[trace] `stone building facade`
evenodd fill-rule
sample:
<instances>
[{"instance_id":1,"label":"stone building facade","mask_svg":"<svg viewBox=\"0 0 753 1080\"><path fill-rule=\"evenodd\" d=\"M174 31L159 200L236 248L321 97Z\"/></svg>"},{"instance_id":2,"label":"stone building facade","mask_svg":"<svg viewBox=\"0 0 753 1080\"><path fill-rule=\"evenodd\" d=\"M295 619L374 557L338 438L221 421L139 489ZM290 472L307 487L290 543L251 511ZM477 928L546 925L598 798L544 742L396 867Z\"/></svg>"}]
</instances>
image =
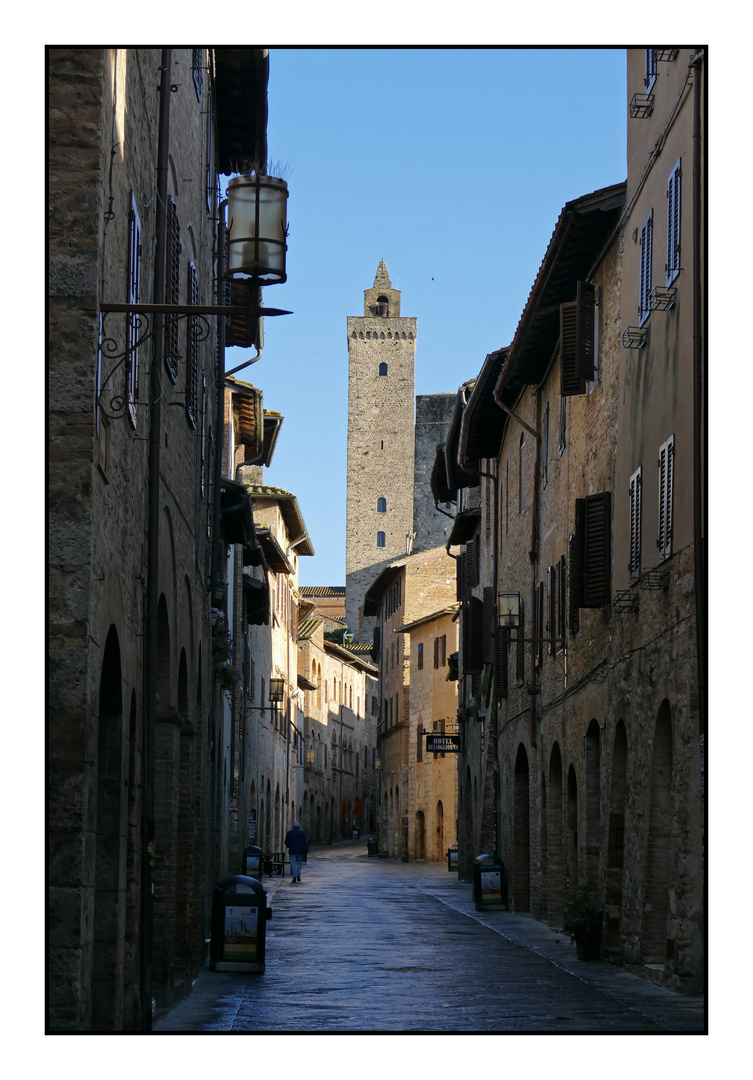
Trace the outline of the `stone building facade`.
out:
<instances>
[{"instance_id":1,"label":"stone building facade","mask_svg":"<svg viewBox=\"0 0 753 1080\"><path fill-rule=\"evenodd\" d=\"M300 773L299 818L311 844L325 844L375 830L377 799L376 768L376 669L368 656L357 656L324 637L326 621L315 609L302 618L299 629L298 652L299 684L304 687L301 734L303 745Z\"/></svg>"},{"instance_id":2,"label":"stone building facade","mask_svg":"<svg viewBox=\"0 0 753 1080\"><path fill-rule=\"evenodd\" d=\"M112 304L214 305L221 301L218 274L218 175L237 153L257 162L266 160L267 55L261 49L198 49L57 48L48 50L49 132L49 711L48 766L49 849L48 1022L51 1031L149 1031L153 1001L164 1008L187 992L204 959L212 885L222 865L225 809L224 764L218 752L221 707L212 654L212 565L226 539L216 524L222 487L216 483L221 407L219 396L216 317L207 317L200 332L193 317L128 315ZM248 119L240 145L232 134L237 112Z\"/></svg>"},{"instance_id":3,"label":"stone building facade","mask_svg":"<svg viewBox=\"0 0 753 1080\"><path fill-rule=\"evenodd\" d=\"M459 605L455 604L402 625L397 632L405 635L410 659L410 706L408 714L408 849L411 861L428 861L441 862L447 859L447 849L456 843L457 809L457 758L454 752L429 752L426 735L455 735L457 731L457 681L452 677L450 658L457 650L458 631L456 617Z\"/></svg>"},{"instance_id":4,"label":"stone building facade","mask_svg":"<svg viewBox=\"0 0 753 1080\"><path fill-rule=\"evenodd\" d=\"M628 181L565 205L510 347L488 357L477 378L459 393L460 411L432 473L437 496L457 485L459 513L450 538L463 545L458 563L458 597L462 600L459 719L467 734L459 767L460 874L469 877L475 854L493 850L505 860L511 905L558 926L578 889L592 882L602 917L602 957L676 990L698 991L703 985L703 757L705 733L704 338L703 56L684 50L628 50Z\"/></svg>"},{"instance_id":5,"label":"stone building facade","mask_svg":"<svg viewBox=\"0 0 753 1080\"><path fill-rule=\"evenodd\" d=\"M372 654L379 667L379 716L377 734L377 750L380 774L380 803L378 825L378 841L381 854L406 861L411 860L411 820L415 820L417 808L412 799L418 794L415 771L411 788L411 730L415 734L417 721L411 698L411 661L408 634L399 631L405 626L425 616L442 611L453 601L455 592L454 563L444 548L434 548L395 561L385 568L369 588L364 599L364 614L376 619ZM430 794L423 787L420 793L433 816L439 801L440 774L437 769L432 777L439 787ZM422 710L426 703L421 693Z\"/></svg>"}]
</instances>

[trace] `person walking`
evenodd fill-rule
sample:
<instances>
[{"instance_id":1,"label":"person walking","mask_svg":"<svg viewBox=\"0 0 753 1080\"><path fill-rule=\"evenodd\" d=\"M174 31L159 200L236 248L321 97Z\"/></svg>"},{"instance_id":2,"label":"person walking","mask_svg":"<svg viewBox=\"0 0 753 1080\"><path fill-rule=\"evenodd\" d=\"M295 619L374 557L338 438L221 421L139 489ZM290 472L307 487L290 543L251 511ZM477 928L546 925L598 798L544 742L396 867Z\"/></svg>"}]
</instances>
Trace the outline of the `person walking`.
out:
<instances>
[{"instance_id":1,"label":"person walking","mask_svg":"<svg viewBox=\"0 0 753 1080\"><path fill-rule=\"evenodd\" d=\"M302 856L307 853L308 845L307 838L305 832L301 829L298 821L294 821L292 829L288 831L285 837L284 844L289 849L292 883L300 882Z\"/></svg>"}]
</instances>

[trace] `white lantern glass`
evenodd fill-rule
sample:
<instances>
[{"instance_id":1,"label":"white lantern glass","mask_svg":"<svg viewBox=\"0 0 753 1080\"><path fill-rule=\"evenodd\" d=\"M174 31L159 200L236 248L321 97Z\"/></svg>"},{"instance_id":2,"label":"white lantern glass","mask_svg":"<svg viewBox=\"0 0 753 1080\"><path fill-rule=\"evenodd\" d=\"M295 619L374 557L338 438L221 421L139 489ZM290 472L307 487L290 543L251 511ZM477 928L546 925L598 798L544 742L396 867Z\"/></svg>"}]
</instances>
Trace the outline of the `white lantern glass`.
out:
<instances>
[{"instance_id":1,"label":"white lantern glass","mask_svg":"<svg viewBox=\"0 0 753 1080\"><path fill-rule=\"evenodd\" d=\"M498 626L507 629L519 627L520 623L520 594L516 592L500 592L498 595Z\"/></svg>"},{"instance_id":2,"label":"white lantern glass","mask_svg":"<svg viewBox=\"0 0 753 1080\"><path fill-rule=\"evenodd\" d=\"M255 279L262 285L285 282L286 278L285 260L287 248L287 183L280 179L256 173L232 178L227 187L228 215L226 265L226 277L231 280Z\"/></svg>"}]
</instances>

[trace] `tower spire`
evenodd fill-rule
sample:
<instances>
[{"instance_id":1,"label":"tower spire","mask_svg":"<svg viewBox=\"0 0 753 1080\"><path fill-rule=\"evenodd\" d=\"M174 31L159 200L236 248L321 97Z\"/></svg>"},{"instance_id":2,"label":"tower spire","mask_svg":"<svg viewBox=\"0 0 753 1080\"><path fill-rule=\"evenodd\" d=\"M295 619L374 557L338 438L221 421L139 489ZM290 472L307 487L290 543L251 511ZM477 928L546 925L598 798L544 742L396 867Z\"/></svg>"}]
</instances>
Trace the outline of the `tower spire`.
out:
<instances>
[{"instance_id":1,"label":"tower spire","mask_svg":"<svg viewBox=\"0 0 753 1080\"><path fill-rule=\"evenodd\" d=\"M385 261L382 259L379 264L374 281L373 288L386 289L392 289L392 286L387 267Z\"/></svg>"}]
</instances>

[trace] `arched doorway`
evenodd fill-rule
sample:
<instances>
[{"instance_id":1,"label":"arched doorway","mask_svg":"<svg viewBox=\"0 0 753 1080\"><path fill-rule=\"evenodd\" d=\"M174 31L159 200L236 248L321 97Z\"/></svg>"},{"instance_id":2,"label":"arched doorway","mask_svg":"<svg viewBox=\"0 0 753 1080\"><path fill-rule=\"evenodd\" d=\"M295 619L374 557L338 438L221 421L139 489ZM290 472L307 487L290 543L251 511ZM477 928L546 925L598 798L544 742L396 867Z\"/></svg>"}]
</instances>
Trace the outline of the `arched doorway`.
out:
<instances>
[{"instance_id":1,"label":"arched doorway","mask_svg":"<svg viewBox=\"0 0 753 1080\"><path fill-rule=\"evenodd\" d=\"M520 744L516 758L514 780L513 841L513 862L512 893L513 907L516 912L526 912L530 910L529 827L529 768L527 755L524 746Z\"/></svg>"},{"instance_id":2,"label":"arched doorway","mask_svg":"<svg viewBox=\"0 0 753 1080\"><path fill-rule=\"evenodd\" d=\"M564 892L563 835L563 789L562 760L559 745L555 741L550 755L547 814L547 868L545 906L548 919L557 921L562 919Z\"/></svg>"},{"instance_id":3,"label":"arched doorway","mask_svg":"<svg viewBox=\"0 0 753 1080\"><path fill-rule=\"evenodd\" d=\"M125 918L125 890L127 819L127 790L123 773L123 720L121 660L117 630L113 624L109 630L105 645L99 685L97 750L96 861L93 925L92 974L92 1029L100 1031L118 1030L122 1027Z\"/></svg>"},{"instance_id":4,"label":"arched doorway","mask_svg":"<svg viewBox=\"0 0 753 1080\"><path fill-rule=\"evenodd\" d=\"M664 701L659 711L655 728L651 769L649 825L644 865L644 878L641 947L644 963L654 965L664 964L667 955L669 899L672 849L672 736L669 703Z\"/></svg>"},{"instance_id":5,"label":"arched doorway","mask_svg":"<svg viewBox=\"0 0 753 1080\"><path fill-rule=\"evenodd\" d=\"M626 783L627 769L627 743L625 725L621 719L616 726L612 756L607 855L607 866L605 896L604 953L618 960L621 956L621 925L625 831Z\"/></svg>"}]
</instances>

